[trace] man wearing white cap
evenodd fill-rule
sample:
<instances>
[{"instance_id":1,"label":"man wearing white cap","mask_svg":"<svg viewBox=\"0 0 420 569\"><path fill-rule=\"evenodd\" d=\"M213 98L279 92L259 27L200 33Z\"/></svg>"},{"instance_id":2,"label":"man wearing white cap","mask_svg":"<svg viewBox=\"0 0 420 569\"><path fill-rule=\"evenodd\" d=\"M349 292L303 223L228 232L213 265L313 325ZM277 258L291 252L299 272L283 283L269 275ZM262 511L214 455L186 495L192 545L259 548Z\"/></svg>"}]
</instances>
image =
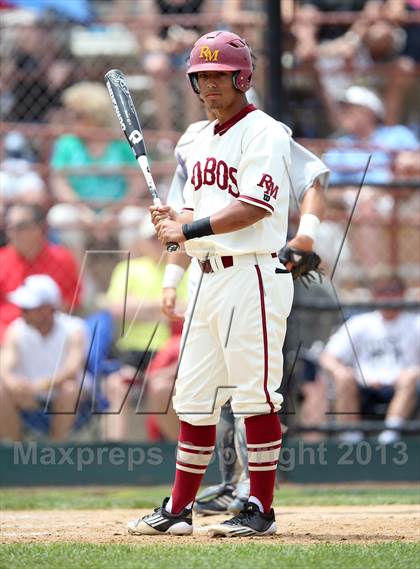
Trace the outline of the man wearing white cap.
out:
<instances>
[{"instance_id":1,"label":"man wearing white cap","mask_svg":"<svg viewBox=\"0 0 420 569\"><path fill-rule=\"evenodd\" d=\"M381 123L384 117L384 107L380 98L371 90L361 86L351 86L339 99L340 106L339 121L339 127L345 134L336 139L337 145L326 153L323 158L331 170L331 184L337 183L360 184L370 154L372 156L365 179L366 184L391 183L393 176L393 164L398 154L404 151L418 151L419 144L415 136L407 127L400 125L387 126Z\"/></svg>"},{"instance_id":2,"label":"man wearing white cap","mask_svg":"<svg viewBox=\"0 0 420 569\"><path fill-rule=\"evenodd\" d=\"M74 422L78 401L87 349L87 341L83 320L60 312L61 298L60 289L54 280L47 275L33 275L26 278L21 286L8 295L9 300L22 310L22 316L16 319L6 331L0 362L0 412L2 419L0 423L0 439L19 440L21 436L22 411L32 411L48 409L51 414L51 439L62 440L67 437ZM86 385L85 378L81 396Z\"/></svg>"}]
</instances>

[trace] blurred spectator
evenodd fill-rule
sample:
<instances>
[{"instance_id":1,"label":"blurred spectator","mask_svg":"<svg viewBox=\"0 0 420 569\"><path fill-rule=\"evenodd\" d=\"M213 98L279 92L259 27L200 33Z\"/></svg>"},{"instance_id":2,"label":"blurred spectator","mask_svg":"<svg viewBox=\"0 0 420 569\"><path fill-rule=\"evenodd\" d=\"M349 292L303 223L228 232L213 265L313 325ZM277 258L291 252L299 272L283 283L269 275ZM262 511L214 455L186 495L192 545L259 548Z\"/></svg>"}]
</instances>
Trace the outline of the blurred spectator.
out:
<instances>
[{"instance_id":1,"label":"blurred spectator","mask_svg":"<svg viewBox=\"0 0 420 569\"><path fill-rule=\"evenodd\" d=\"M83 320L60 312L61 297L60 290L54 279L46 275L34 275L27 278L21 286L8 295L8 299L22 311L22 316L16 319L7 329L2 349L0 391L0 407L1 411L0 438L16 441L21 439L22 413L29 414L39 411L52 412L51 429L51 439L56 440L65 440L69 434L75 419L77 405L79 397L83 398L88 389L86 378L80 395L85 360L87 352L87 342Z\"/></svg>"},{"instance_id":2,"label":"blurred spectator","mask_svg":"<svg viewBox=\"0 0 420 569\"><path fill-rule=\"evenodd\" d=\"M128 143L120 138L114 140L104 139L97 132L93 135L84 137L73 134L67 134L58 138L54 146L51 159L51 185L53 194L58 203L48 212L48 220L51 226L58 230L61 242L79 253L84 252L86 245L86 231L92 231L99 240L104 239L118 222L118 214L125 206L138 203L139 191L135 186L133 178L128 178L122 169L137 165ZM100 83L90 82L81 82L65 90L62 97L65 108L73 118L76 128L90 127L98 129L112 126L116 119L106 87Z\"/></svg>"},{"instance_id":3,"label":"blurred spectator","mask_svg":"<svg viewBox=\"0 0 420 569\"><path fill-rule=\"evenodd\" d=\"M10 244L0 249L0 344L7 326L20 315L20 309L8 300L7 294L22 284L27 276L37 274L47 274L55 280L61 291L65 310L78 307L80 302L80 290L77 286L78 280L78 268L74 258L69 251L62 247L48 243L46 236L47 228L44 211L37 205L20 204L10 207L6 214L6 231Z\"/></svg>"},{"instance_id":4,"label":"blurred spectator","mask_svg":"<svg viewBox=\"0 0 420 569\"><path fill-rule=\"evenodd\" d=\"M383 9L385 17L390 21L400 25L403 29L405 34L405 44L402 53L406 63L406 67L411 64L410 68L412 68L417 77L416 85L410 89L410 93L414 94L413 100L414 106L413 112L414 124L413 125L419 133L419 117L417 99L414 93L418 90L418 73L413 64L420 64L420 23L418 19L420 12L420 3L416 0L386 0ZM394 73L391 81L397 100L400 102L407 91L407 81L403 81L401 86L401 77ZM394 111L392 104L390 109L387 108L388 113ZM404 109L406 114L410 120L410 113L407 113L407 109ZM412 15L418 16L416 23ZM403 102L407 103L407 99Z\"/></svg>"},{"instance_id":5,"label":"blurred spectator","mask_svg":"<svg viewBox=\"0 0 420 569\"><path fill-rule=\"evenodd\" d=\"M162 261L162 250L147 212L143 221L140 227L137 243L133 252L136 257L128 261L121 261L114 269L107 293L98 299L98 304L108 309L121 325L121 335L116 343L123 365L121 369L108 377L106 390L111 412L119 410L123 402L124 406L118 414L110 414L107 418L107 437L116 440L123 440L127 438L129 430L129 401L125 402L126 395L131 383L141 383L150 362L155 354L169 338L170 330L166 320L160 311L161 301L161 290L165 265Z\"/></svg>"},{"instance_id":6,"label":"blurred spectator","mask_svg":"<svg viewBox=\"0 0 420 569\"><path fill-rule=\"evenodd\" d=\"M402 428L416 407L417 397L417 381L420 375L420 315L408 313L396 308L386 308L350 317L331 338L320 358L321 365L331 376L336 388L335 411L339 422L357 424L362 410L372 413L374 403L389 403L386 413L385 423L386 429L379 436L379 442L385 444L391 443L399 438L399 432L390 429ZM380 269L372 280L372 291L374 302L399 301L404 300L405 286L404 281L395 274ZM356 430L346 434L346 438L356 441L361 439L361 433Z\"/></svg>"},{"instance_id":7,"label":"blurred spectator","mask_svg":"<svg viewBox=\"0 0 420 569\"><path fill-rule=\"evenodd\" d=\"M408 18L415 13L419 14L420 10L420 3L416 0L387 0L386 10L387 16L392 20L398 22L402 20L403 16L407 16ZM410 58L417 63L420 63L420 23L411 22L403 24L406 35L406 43L403 54Z\"/></svg>"},{"instance_id":8,"label":"blurred spectator","mask_svg":"<svg viewBox=\"0 0 420 569\"><path fill-rule=\"evenodd\" d=\"M394 166L395 178L399 181L409 180L412 181L420 181L420 163L419 156L417 151L403 151L398 154L395 161Z\"/></svg>"},{"instance_id":9,"label":"blurred spectator","mask_svg":"<svg viewBox=\"0 0 420 569\"><path fill-rule=\"evenodd\" d=\"M48 52L51 47L50 43L51 37L46 34L43 26L37 22L34 15L31 23L16 28L13 49L11 56L3 70L5 74L4 85L10 96L10 109L6 116L9 121L17 121L36 122L42 120L48 108L48 84L46 72L50 58Z\"/></svg>"},{"instance_id":10,"label":"blurred spectator","mask_svg":"<svg viewBox=\"0 0 420 569\"><path fill-rule=\"evenodd\" d=\"M302 370L298 395L299 406L297 411L299 424L304 427L315 426L321 426L325 421L328 410L328 386L322 375L318 373L318 348L323 345L323 341L316 341L309 350L304 348L301 350ZM309 431L301 435L302 440L308 442L319 442L325 438L324 434L316 431L310 432Z\"/></svg>"},{"instance_id":11,"label":"blurred spectator","mask_svg":"<svg viewBox=\"0 0 420 569\"><path fill-rule=\"evenodd\" d=\"M9 39L10 33L5 38L4 49L7 54L6 64L2 68L2 115L9 121L39 122L47 120L49 112L56 106L61 92L70 79L74 70L74 66L64 47L57 42L51 26L47 23L37 19L37 15L27 12L29 19L12 29L12 43Z\"/></svg>"},{"instance_id":12,"label":"blurred spectator","mask_svg":"<svg viewBox=\"0 0 420 569\"><path fill-rule=\"evenodd\" d=\"M155 7L158 14L163 15L183 15L187 26L191 28L192 27L188 20L188 15L198 14L203 12L203 8L207 11L211 2L208 0L154 0ZM168 35L169 26L164 26L159 34L164 38Z\"/></svg>"},{"instance_id":13,"label":"blurred spectator","mask_svg":"<svg viewBox=\"0 0 420 569\"><path fill-rule=\"evenodd\" d=\"M178 437L179 420L172 406L172 398L176 376L181 339L182 329L182 320L178 325L178 329L175 328L173 334L156 355L152 362L148 371L147 380L147 397L149 414L146 419L146 425L148 433L148 439L152 441L166 440L175 442Z\"/></svg>"},{"instance_id":14,"label":"blurred spectator","mask_svg":"<svg viewBox=\"0 0 420 569\"><path fill-rule=\"evenodd\" d=\"M294 55L299 64L305 66L319 64L321 58L321 75L325 58L331 58L334 63L329 63L340 70L346 69L343 56L349 56L348 50L342 52L339 58L334 59L335 51L329 48L338 38L341 43L351 25L347 24L321 25L321 12L338 12L343 11L360 12L368 0L345 0L341 2L326 0L298 0L294 17L291 23L291 31L296 43L294 51ZM355 14L355 21L360 21L360 14ZM353 51L355 47L349 44ZM331 82L335 78L331 76Z\"/></svg>"},{"instance_id":15,"label":"blurred spectator","mask_svg":"<svg viewBox=\"0 0 420 569\"><path fill-rule=\"evenodd\" d=\"M329 40L339 37L348 29L349 25L343 24L323 25L319 25L319 17L322 12L351 12L360 13L370 4L372 4L372 0L340 0L338 3L337 0L298 0L295 18L297 22L302 23L309 27L314 28L309 30L313 36L314 40L314 45L320 41Z\"/></svg>"},{"instance_id":16,"label":"blurred spectator","mask_svg":"<svg viewBox=\"0 0 420 569\"><path fill-rule=\"evenodd\" d=\"M201 115L199 102L185 77L187 62L191 47L201 34L201 29L189 21L188 16L198 14L209 14L219 7L214 0L154 0L149 3L149 13L166 16L183 16L182 25L178 22L162 26L158 34L148 36L145 44L146 52L143 63L145 71L152 76L156 84L154 92L157 110L156 115L158 129L166 130L176 129L183 130L186 125L197 120Z\"/></svg>"},{"instance_id":17,"label":"blurred spectator","mask_svg":"<svg viewBox=\"0 0 420 569\"><path fill-rule=\"evenodd\" d=\"M282 15L285 20L283 42L282 64L285 69L285 85L288 95L287 109L283 110L284 119L293 129L296 137L317 138L328 136L330 130L328 89L338 84L342 91L353 82L350 71L344 63L344 57L335 58L336 51L331 50L328 57L321 50L331 42L327 41L340 36L349 28L349 24L337 24L321 25L321 12L361 12L366 0L345 0L341 2L326 0L299 0L294 3L293 10L289 6L287 12L282 8ZM350 83L342 85L342 74ZM330 72L328 66L333 67L335 72ZM355 19L360 16L355 13Z\"/></svg>"},{"instance_id":18,"label":"blurred spectator","mask_svg":"<svg viewBox=\"0 0 420 569\"><path fill-rule=\"evenodd\" d=\"M4 160L22 160L31 164L36 162L36 156L34 151L27 138L19 131L10 131L5 136L3 140L3 152Z\"/></svg>"},{"instance_id":19,"label":"blurred spectator","mask_svg":"<svg viewBox=\"0 0 420 569\"><path fill-rule=\"evenodd\" d=\"M318 311L302 309L302 305L314 305L323 302L334 305L336 301L328 281L322 283L314 282L307 288L298 278L294 284L294 296L292 310L288 320L288 327L283 351L285 358L285 370L281 390L286 406L285 413L297 413L298 423L303 426L309 426L320 425L325 422L328 402L326 395L326 381L318 374L319 364L318 360L321 349L327 340L331 330L337 323L337 313L333 311ZM324 439L324 435L313 432L302 434L302 440L313 442ZM295 399L299 405L295 408Z\"/></svg>"},{"instance_id":20,"label":"blurred spectator","mask_svg":"<svg viewBox=\"0 0 420 569\"><path fill-rule=\"evenodd\" d=\"M325 102L334 123L334 109L330 107L330 100L335 98L352 84L362 82L368 86L382 91L385 105L384 120L386 124L396 124L402 120L405 98L415 78L415 60L412 56L413 48L407 49L408 34L399 24L399 18L393 15L394 9L390 10L391 3L372 1L350 0L338 3L321 0L311 0L298 10L292 29L297 41L295 55L301 66L314 67L319 76ZM318 7L322 11L363 9L348 29L344 26L329 25L320 27L320 14Z\"/></svg>"},{"instance_id":21,"label":"blurred spectator","mask_svg":"<svg viewBox=\"0 0 420 569\"><path fill-rule=\"evenodd\" d=\"M365 183L369 184L391 182L393 178L393 163L398 154L404 151L417 151L419 147L416 137L409 129L401 125L387 126L382 124L384 113L382 101L373 91L361 86L351 86L340 99L340 113L339 117L340 125L345 134L336 138L337 147L326 152L323 157L324 161L332 171L331 178L331 184L337 183L360 184L369 156L372 155L365 179Z\"/></svg>"},{"instance_id":22,"label":"blurred spectator","mask_svg":"<svg viewBox=\"0 0 420 569\"><path fill-rule=\"evenodd\" d=\"M67 117L63 111L62 102L62 95L65 89L70 87L74 82L80 69L77 69L77 65L75 59L66 46L61 46L57 51L53 60L49 65L47 71L47 75L49 87L48 95L49 101L48 109L45 115L45 122L51 125L56 124L62 127L66 122Z\"/></svg>"},{"instance_id":23,"label":"blurred spectator","mask_svg":"<svg viewBox=\"0 0 420 569\"><path fill-rule=\"evenodd\" d=\"M369 70L374 72L367 80L371 82L375 80L377 87L383 69L394 76L398 67L395 63L401 64L400 55L405 44L405 36L403 30L399 27L383 20L372 22L364 18L356 21L350 30L341 37L333 41L322 44L318 47L317 59L324 86L332 96L336 95L338 91L348 87L360 77L366 80L364 76ZM380 64L385 65L381 70ZM386 84L385 89L390 87Z\"/></svg>"},{"instance_id":24,"label":"blurred spectator","mask_svg":"<svg viewBox=\"0 0 420 569\"><path fill-rule=\"evenodd\" d=\"M57 21L71 21L83 24L87 24L92 22L94 16L90 0L71 0L71 2L64 0L43 0L39 2L32 0L5 0L8 6L34 11L40 17L44 17L48 19L57 19Z\"/></svg>"},{"instance_id":25,"label":"blurred spectator","mask_svg":"<svg viewBox=\"0 0 420 569\"><path fill-rule=\"evenodd\" d=\"M37 204L46 207L48 197L45 184L42 178L33 168L34 156L26 138L20 132L12 131L5 136L3 148L4 152L4 158L0 163L0 213L4 213L5 208L13 204L20 203L28 203Z\"/></svg>"}]
</instances>

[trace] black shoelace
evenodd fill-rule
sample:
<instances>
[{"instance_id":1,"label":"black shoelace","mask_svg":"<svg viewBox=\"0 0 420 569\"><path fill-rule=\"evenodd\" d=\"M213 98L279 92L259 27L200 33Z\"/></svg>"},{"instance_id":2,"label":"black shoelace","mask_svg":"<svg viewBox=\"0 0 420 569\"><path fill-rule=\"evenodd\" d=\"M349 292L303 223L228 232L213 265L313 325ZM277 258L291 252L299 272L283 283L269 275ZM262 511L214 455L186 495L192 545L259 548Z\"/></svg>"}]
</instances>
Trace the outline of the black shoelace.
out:
<instances>
[{"instance_id":1,"label":"black shoelace","mask_svg":"<svg viewBox=\"0 0 420 569\"><path fill-rule=\"evenodd\" d=\"M253 516L256 512L253 508L249 506L245 508L230 520L229 519L229 524L236 525L241 525L245 522L249 522Z\"/></svg>"}]
</instances>

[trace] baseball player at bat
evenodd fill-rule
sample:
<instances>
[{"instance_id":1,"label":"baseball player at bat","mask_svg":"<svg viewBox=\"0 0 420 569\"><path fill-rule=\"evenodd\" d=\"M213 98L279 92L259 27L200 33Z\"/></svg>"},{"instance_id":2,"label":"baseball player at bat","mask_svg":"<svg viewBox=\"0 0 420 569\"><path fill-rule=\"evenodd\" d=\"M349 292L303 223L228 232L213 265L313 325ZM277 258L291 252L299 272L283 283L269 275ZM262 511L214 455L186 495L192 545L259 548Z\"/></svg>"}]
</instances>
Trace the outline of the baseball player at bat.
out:
<instances>
[{"instance_id":1,"label":"baseball player at bat","mask_svg":"<svg viewBox=\"0 0 420 569\"><path fill-rule=\"evenodd\" d=\"M194 505L194 510L207 515L228 512L237 513L249 498L249 479L248 475L246 441L243 420L234 421L229 402L222 408L222 416L217 427L217 447L222 480L220 484L209 488L199 495ZM327 166L315 155L291 138L290 201L299 201L302 205L303 215L310 214L320 218L324 207L324 193L328 186L330 172ZM180 138L175 149L177 167L170 188L167 200L167 204L179 211L184 207L183 189L188 178L187 165L189 156L196 138L203 129L208 127L214 118L211 112L205 109L209 120L191 124ZM176 290L191 259L185 252L169 253L164 278L162 298L162 310L170 318L183 318L183 315L176 313ZM288 242L300 248L305 248L308 252L312 251L313 238L303 237L301 227L295 239ZM189 276L189 289L191 298L199 281L200 273L199 265L193 261ZM279 123L279 128L286 129L291 137L292 133L286 125Z\"/></svg>"},{"instance_id":2,"label":"baseball player at bat","mask_svg":"<svg viewBox=\"0 0 420 569\"><path fill-rule=\"evenodd\" d=\"M242 416L245 422L250 482L250 496L240 513L228 521L208 527L209 535L268 535L276 532L275 514L271 507L282 436L278 413L283 399L278 392L283 367L282 348L293 297L293 277L279 261L277 251L286 243L291 155L289 135L273 118L248 103L245 93L251 85L252 65L250 49L244 40L232 33L215 31L205 35L196 42L191 52L188 73L192 86L217 119L197 136L191 156L191 172L184 190L184 209L180 214L168 206L150 208L160 241L184 243L186 252L196 258L202 272L201 287L187 308L174 402L180 423L175 482L170 496L151 514L128 524L130 533L156 535L168 534L183 535L192 534L192 507L203 476L213 453L221 407L229 398L235 416Z\"/></svg>"},{"instance_id":3,"label":"baseball player at bat","mask_svg":"<svg viewBox=\"0 0 420 569\"><path fill-rule=\"evenodd\" d=\"M321 220L325 204L324 192L328 187L330 172L329 168L314 154L291 138L290 140L291 162L289 174L290 182L290 202L300 202L301 216L309 215ZM204 129L208 127L215 118L210 111L206 108L208 119L191 124L180 138L175 148L175 157L177 161L177 167L171 183L167 199L167 204L179 212L184 206L183 190L188 177L188 157L198 134ZM167 257L167 266L165 272L162 301L162 311L170 318L184 318L175 312L176 294L176 289L191 261L191 257L182 251L175 253L169 253ZM310 226L304 222L298 229L296 237L288 242L288 248L294 247L308 253L312 252L316 229L310 231ZM189 291L191 296L199 280L200 272L198 264L193 261L189 276ZM288 126L280 122L278 127L284 129L292 137L292 132ZM295 263L291 263L288 267L292 268Z\"/></svg>"}]
</instances>

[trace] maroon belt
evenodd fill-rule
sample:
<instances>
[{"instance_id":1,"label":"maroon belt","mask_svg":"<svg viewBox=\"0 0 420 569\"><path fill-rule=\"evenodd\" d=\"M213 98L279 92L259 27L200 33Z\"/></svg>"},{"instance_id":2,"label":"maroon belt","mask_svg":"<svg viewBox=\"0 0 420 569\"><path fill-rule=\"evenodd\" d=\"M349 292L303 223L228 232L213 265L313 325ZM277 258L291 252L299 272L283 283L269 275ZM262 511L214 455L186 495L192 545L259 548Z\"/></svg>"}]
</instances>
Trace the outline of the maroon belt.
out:
<instances>
[{"instance_id":1,"label":"maroon belt","mask_svg":"<svg viewBox=\"0 0 420 569\"><path fill-rule=\"evenodd\" d=\"M198 259L198 262L201 269L203 273L213 273L215 272L212 267L209 259L203 261ZM234 264L234 260L233 256L222 256L218 258L221 260L221 261L224 268L228 268L233 266ZM271 253L271 257L273 258L277 258L278 257L277 253Z\"/></svg>"}]
</instances>

